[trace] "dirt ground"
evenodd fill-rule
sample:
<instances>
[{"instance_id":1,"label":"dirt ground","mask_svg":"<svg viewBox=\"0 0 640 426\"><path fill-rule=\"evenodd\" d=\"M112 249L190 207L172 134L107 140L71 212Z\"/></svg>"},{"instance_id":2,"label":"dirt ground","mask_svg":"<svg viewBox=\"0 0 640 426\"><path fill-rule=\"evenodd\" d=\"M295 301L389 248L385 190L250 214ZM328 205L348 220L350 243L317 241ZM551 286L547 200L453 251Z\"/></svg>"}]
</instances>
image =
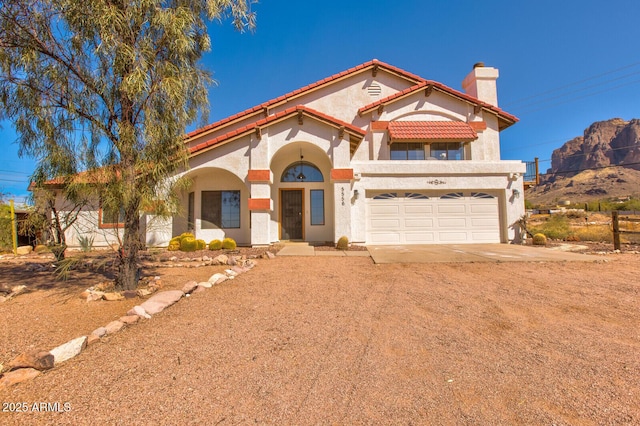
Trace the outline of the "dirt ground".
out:
<instances>
[{"instance_id":1,"label":"dirt ground","mask_svg":"<svg viewBox=\"0 0 640 426\"><path fill-rule=\"evenodd\" d=\"M640 254L593 255L593 262L424 264L416 265L376 265L368 258L324 257L261 259L252 271L182 301L152 318L130 327L86 349L81 355L30 381L0 392L0 403L68 403L68 412L0 413L1 424L460 424L640 424ZM26 283L32 291L0 305L0 362L6 362L24 350L43 347L47 350L118 318L140 300L87 303L77 297L80 291L105 277L93 272L76 272L72 280L57 283L49 272L29 273L12 262L0 262L0 282ZM165 288L180 287L189 279L204 280L223 267L173 268L150 266L144 275L160 275Z\"/></svg>"}]
</instances>

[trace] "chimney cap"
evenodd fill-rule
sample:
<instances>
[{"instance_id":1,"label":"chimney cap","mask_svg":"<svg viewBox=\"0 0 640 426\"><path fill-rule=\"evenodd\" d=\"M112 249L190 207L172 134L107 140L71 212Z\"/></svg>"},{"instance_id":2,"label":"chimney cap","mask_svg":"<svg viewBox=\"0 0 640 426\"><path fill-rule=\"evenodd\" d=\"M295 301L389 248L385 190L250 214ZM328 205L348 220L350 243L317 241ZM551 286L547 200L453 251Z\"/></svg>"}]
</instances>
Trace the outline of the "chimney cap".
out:
<instances>
[{"instance_id":1,"label":"chimney cap","mask_svg":"<svg viewBox=\"0 0 640 426\"><path fill-rule=\"evenodd\" d=\"M473 65L473 67L474 69L480 67L485 67L485 66L484 62L478 62Z\"/></svg>"}]
</instances>

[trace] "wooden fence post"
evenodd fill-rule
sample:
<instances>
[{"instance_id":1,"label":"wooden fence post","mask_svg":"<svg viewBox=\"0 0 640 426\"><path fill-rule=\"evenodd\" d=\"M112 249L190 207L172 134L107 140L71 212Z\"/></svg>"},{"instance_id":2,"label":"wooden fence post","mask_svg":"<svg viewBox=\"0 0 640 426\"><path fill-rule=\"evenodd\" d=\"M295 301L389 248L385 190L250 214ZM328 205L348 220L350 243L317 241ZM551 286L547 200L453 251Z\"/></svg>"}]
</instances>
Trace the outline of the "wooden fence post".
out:
<instances>
[{"instance_id":1,"label":"wooden fence post","mask_svg":"<svg viewBox=\"0 0 640 426\"><path fill-rule=\"evenodd\" d=\"M613 236L614 250L621 250L620 237L619 218L618 211L612 211L612 218Z\"/></svg>"}]
</instances>

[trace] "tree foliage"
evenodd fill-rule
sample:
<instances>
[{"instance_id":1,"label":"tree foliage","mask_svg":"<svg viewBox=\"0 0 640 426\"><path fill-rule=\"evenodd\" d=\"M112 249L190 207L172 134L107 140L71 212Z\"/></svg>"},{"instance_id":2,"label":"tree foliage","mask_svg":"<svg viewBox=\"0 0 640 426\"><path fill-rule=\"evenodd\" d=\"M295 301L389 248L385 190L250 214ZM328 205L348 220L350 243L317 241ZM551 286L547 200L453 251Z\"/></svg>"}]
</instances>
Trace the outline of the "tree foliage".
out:
<instances>
[{"instance_id":1,"label":"tree foliage","mask_svg":"<svg viewBox=\"0 0 640 426\"><path fill-rule=\"evenodd\" d=\"M186 126L207 113L207 87L211 82L211 75L200 66L199 61L211 45L206 26L207 21L231 18L237 29L253 28L255 22L250 0L0 0L0 99L3 115L14 123L22 153L38 159L38 167L33 178L38 182L62 176L65 184L88 183L95 187L103 206L113 211L124 210L124 229L119 257L120 265L118 283L121 288L134 288L141 243L139 216L142 205L158 198L165 199L169 194L158 194L158 188L168 177L187 166L187 151L182 139ZM77 173L82 170L95 171L84 175L84 181L79 182Z\"/></svg>"}]
</instances>

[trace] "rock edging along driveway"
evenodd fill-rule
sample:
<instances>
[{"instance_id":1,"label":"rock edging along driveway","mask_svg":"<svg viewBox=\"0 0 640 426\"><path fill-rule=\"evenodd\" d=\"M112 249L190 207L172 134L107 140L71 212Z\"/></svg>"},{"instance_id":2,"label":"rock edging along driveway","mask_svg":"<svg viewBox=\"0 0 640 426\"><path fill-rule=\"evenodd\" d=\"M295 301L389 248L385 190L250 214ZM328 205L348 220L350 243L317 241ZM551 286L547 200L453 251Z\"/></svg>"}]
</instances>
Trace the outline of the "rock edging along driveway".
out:
<instances>
[{"instance_id":1,"label":"rock edging along driveway","mask_svg":"<svg viewBox=\"0 0 640 426\"><path fill-rule=\"evenodd\" d=\"M176 303L184 297L188 297L195 293L201 292L215 285L231 279L252 269L257 264L252 260L246 260L243 266L233 266L222 273L213 274L207 282L187 281L180 290L170 290L158 292L139 305L138 304L117 320L93 330L90 334L73 339L49 351L38 349L20 354L4 367L0 363L0 389L35 378L43 372L52 368L80 354L86 347L98 342L101 338L116 333L127 326L135 324L141 319L147 319Z\"/></svg>"}]
</instances>

